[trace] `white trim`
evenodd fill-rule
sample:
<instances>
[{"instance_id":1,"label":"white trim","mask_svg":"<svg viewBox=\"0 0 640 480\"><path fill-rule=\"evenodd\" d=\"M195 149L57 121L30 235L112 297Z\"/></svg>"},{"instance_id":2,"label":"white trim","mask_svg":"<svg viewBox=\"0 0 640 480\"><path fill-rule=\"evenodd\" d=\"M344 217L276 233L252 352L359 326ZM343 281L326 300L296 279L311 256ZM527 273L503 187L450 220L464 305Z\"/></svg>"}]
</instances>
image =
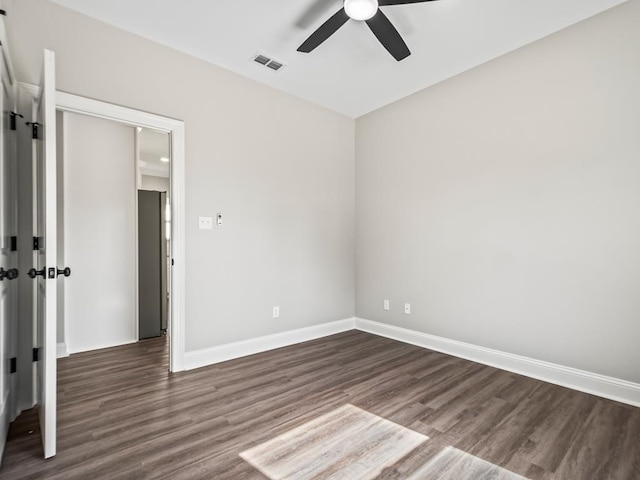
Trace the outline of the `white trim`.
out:
<instances>
[{"instance_id":1,"label":"white trim","mask_svg":"<svg viewBox=\"0 0 640 480\"><path fill-rule=\"evenodd\" d=\"M135 157L133 167L134 174L133 177L133 186L134 208L133 212L134 218L134 266L135 270L134 279L136 291L133 311L131 316L134 320L134 339L140 339L139 332L139 300L140 291L139 274L139 251L140 247L139 240L139 196L138 191L140 187L138 183L139 169L139 130L136 126L134 130L134 153Z\"/></svg>"},{"instance_id":2,"label":"white trim","mask_svg":"<svg viewBox=\"0 0 640 480\"><path fill-rule=\"evenodd\" d=\"M138 342L137 338L136 340L128 340L116 343L102 344L93 345L89 347L77 350L72 348L71 349L67 348L68 355L78 354L76 353L93 352L99 350L117 347L133 344Z\"/></svg>"},{"instance_id":3,"label":"white trim","mask_svg":"<svg viewBox=\"0 0 640 480\"><path fill-rule=\"evenodd\" d=\"M185 353L185 369L189 370L270 350L320 338L355 329L355 318L346 319L279 333L246 340Z\"/></svg>"},{"instance_id":4,"label":"white trim","mask_svg":"<svg viewBox=\"0 0 640 480\"><path fill-rule=\"evenodd\" d=\"M640 384L547 362L474 345L407 329L364 319L355 318L355 329L462 358L576 390L617 401L635 406L640 407Z\"/></svg>"},{"instance_id":5,"label":"white trim","mask_svg":"<svg viewBox=\"0 0 640 480\"><path fill-rule=\"evenodd\" d=\"M185 162L185 122L178 122L171 131L171 171L170 176L171 228L171 250L172 266L170 284L171 313L169 317L170 355L170 371L175 372L185 370L185 347L186 337L185 333L186 317L186 276L185 272L186 258L186 207L185 203L186 191Z\"/></svg>"},{"instance_id":6,"label":"white trim","mask_svg":"<svg viewBox=\"0 0 640 480\"><path fill-rule=\"evenodd\" d=\"M61 343L57 343L57 358L62 358L67 357L69 356L69 352L67 346L65 342L59 342Z\"/></svg>"},{"instance_id":7,"label":"white trim","mask_svg":"<svg viewBox=\"0 0 640 480\"><path fill-rule=\"evenodd\" d=\"M169 371L176 372L184 369L184 354L186 310L185 301L186 296L185 277L186 248L185 239L185 125L183 121L107 103L68 93L56 91L56 106L58 110L92 116L114 121L133 126L139 126L169 133L171 140L171 192L172 226L172 257L174 264L171 273L172 294L171 299L171 323L169 332L170 352ZM22 85L26 90L31 87Z\"/></svg>"},{"instance_id":8,"label":"white trim","mask_svg":"<svg viewBox=\"0 0 640 480\"><path fill-rule=\"evenodd\" d=\"M218 346L185 353L184 358L184 370L190 370L327 336L355 329L365 332L440 352L565 387L631 405L640 407L640 384L560 365L440 337L360 318L351 318L279 333Z\"/></svg>"},{"instance_id":9,"label":"white trim","mask_svg":"<svg viewBox=\"0 0 640 480\"><path fill-rule=\"evenodd\" d=\"M69 112L92 116L109 120L114 120L128 125L145 127L170 133L175 129L184 125L183 121L138 110L84 97L66 92L56 91L56 101L58 109Z\"/></svg>"}]
</instances>

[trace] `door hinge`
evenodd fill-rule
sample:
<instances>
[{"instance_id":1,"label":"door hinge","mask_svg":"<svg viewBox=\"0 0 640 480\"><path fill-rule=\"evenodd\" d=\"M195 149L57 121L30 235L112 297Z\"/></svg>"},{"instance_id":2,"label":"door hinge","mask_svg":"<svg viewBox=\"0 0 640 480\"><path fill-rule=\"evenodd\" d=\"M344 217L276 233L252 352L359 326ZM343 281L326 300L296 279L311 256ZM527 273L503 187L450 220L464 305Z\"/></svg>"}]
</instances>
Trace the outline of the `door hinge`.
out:
<instances>
[{"instance_id":1,"label":"door hinge","mask_svg":"<svg viewBox=\"0 0 640 480\"><path fill-rule=\"evenodd\" d=\"M41 348L39 347L34 347L33 350L33 362L38 362L40 359Z\"/></svg>"},{"instance_id":2,"label":"door hinge","mask_svg":"<svg viewBox=\"0 0 640 480\"><path fill-rule=\"evenodd\" d=\"M33 250L36 251L42 248L44 248L44 244L43 239L42 237L33 237Z\"/></svg>"},{"instance_id":3,"label":"door hinge","mask_svg":"<svg viewBox=\"0 0 640 480\"><path fill-rule=\"evenodd\" d=\"M12 357L11 359L10 357L10 372L8 373L12 374L17 372L17 359L16 357Z\"/></svg>"},{"instance_id":4,"label":"door hinge","mask_svg":"<svg viewBox=\"0 0 640 480\"><path fill-rule=\"evenodd\" d=\"M22 114L12 111L10 113L9 111L10 119L10 129L14 131L17 130L17 117L19 117L24 118Z\"/></svg>"},{"instance_id":5,"label":"door hinge","mask_svg":"<svg viewBox=\"0 0 640 480\"><path fill-rule=\"evenodd\" d=\"M17 251L17 236L11 236L10 239L10 251L14 252Z\"/></svg>"},{"instance_id":6,"label":"door hinge","mask_svg":"<svg viewBox=\"0 0 640 480\"><path fill-rule=\"evenodd\" d=\"M39 139L40 137L40 127L43 125L37 122L26 122L26 124L31 126L32 128L32 139Z\"/></svg>"}]
</instances>

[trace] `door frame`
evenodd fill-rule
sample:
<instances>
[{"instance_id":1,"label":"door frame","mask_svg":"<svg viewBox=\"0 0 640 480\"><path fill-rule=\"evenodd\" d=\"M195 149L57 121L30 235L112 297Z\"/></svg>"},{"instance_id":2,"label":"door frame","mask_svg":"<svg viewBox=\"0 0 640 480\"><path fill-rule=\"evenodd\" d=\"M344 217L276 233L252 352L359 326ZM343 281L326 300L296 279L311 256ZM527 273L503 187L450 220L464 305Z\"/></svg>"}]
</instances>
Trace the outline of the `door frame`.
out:
<instances>
[{"instance_id":1,"label":"door frame","mask_svg":"<svg viewBox=\"0 0 640 480\"><path fill-rule=\"evenodd\" d=\"M134 127L145 127L170 134L170 146L171 158L170 169L171 227L171 256L172 260L171 279L172 290L170 299L169 350L169 371L175 372L184 370L185 340L185 298L186 294L185 281L185 263L186 259L185 232L185 126L183 121L112 104L64 92L56 91L56 109L60 111L86 115L114 121Z\"/></svg>"}]
</instances>

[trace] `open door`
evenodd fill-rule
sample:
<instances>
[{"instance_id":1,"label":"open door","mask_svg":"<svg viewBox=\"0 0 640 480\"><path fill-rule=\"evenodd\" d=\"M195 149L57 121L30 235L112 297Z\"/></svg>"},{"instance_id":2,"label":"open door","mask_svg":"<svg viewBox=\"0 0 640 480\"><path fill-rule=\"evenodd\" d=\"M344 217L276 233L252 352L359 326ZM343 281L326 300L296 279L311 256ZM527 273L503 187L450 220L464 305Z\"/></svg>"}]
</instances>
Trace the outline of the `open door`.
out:
<instances>
[{"instance_id":1,"label":"open door","mask_svg":"<svg viewBox=\"0 0 640 480\"><path fill-rule=\"evenodd\" d=\"M56 138L55 69L55 58L53 52L45 50L40 96L37 102L36 116L31 123L33 134L33 175L34 213L33 217L34 237L34 267L29 272L29 276L34 279L34 341L34 360L37 356L35 378L40 425L45 459L54 456L56 452L56 355L57 296L56 279L58 274L65 272L57 269L57 244Z\"/></svg>"}]
</instances>

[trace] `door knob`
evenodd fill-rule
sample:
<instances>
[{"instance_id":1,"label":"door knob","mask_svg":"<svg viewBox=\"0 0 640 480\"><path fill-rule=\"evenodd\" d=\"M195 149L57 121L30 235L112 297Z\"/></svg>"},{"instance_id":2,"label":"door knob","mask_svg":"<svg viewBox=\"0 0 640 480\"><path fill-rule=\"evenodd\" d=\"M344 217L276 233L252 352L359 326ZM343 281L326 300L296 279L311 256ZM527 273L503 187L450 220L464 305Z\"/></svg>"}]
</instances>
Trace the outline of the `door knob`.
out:
<instances>
[{"instance_id":1,"label":"door knob","mask_svg":"<svg viewBox=\"0 0 640 480\"><path fill-rule=\"evenodd\" d=\"M4 268L0 268L0 281L4 280L6 278L9 280L17 279L19 272L16 268L5 270Z\"/></svg>"},{"instance_id":2,"label":"door knob","mask_svg":"<svg viewBox=\"0 0 640 480\"><path fill-rule=\"evenodd\" d=\"M57 276L64 275L65 277L69 277L71 274L71 269L68 267L66 267L63 269L58 268L57 271Z\"/></svg>"},{"instance_id":3,"label":"door knob","mask_svg":"<svg viewBox=\"0 0 640 480\"><path fill-rule=\"evenodd\" d=\"M28 276L33 279L37 278L35 277L37 276L41 276L46 277L46 267L44 267L40 270L36 270L35 268L31 268L28 273Z\"/></svg>"}]
</instances>

